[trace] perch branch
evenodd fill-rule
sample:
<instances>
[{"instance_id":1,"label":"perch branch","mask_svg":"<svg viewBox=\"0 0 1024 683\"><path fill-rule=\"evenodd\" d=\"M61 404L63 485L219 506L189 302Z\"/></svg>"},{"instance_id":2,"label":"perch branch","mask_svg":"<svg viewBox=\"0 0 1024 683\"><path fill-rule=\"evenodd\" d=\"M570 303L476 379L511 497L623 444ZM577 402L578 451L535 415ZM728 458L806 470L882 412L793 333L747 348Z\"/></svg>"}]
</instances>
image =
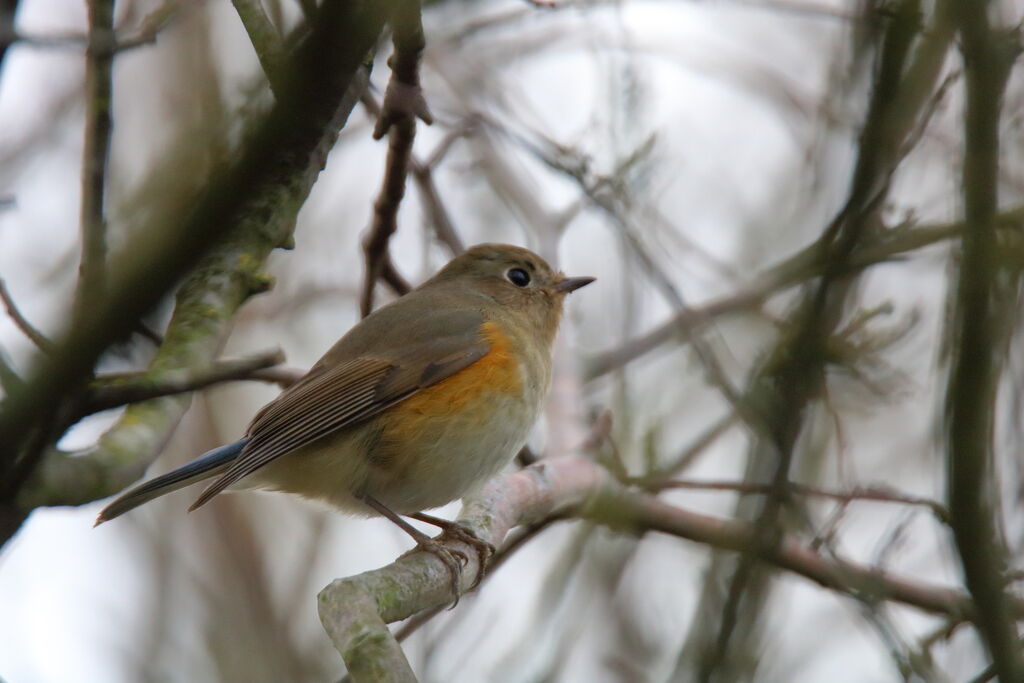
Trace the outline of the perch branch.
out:
<instances>
[{"instance_id":1,"label":"perch branch","mask_svg":"<svg viewBox=\"0 0 1024 683\"><path fill-rule=\"evenodd\" d=\"M803 577L830 590L868 600L897 602L958 621L974 619L975 613L969 595L957 589L910 579L843 559L823 556L794 538L785 535L776 546L766 546L755 539L757 526L743 521L715 518L674 507L648 495L635 492L618 485L608 471L580 455L547 459L528 468L493 479L480 493L466 500L458 519L483 539L498 545L514 525L536 523L558 512L574 511L574 515L638 534L654 530L727 551L756 553L760 560ZM385 567L331 583L318 596L318 609L325 629L356 681L413 680L411 668L386 625L450 602L450 578L443 563L430 553L414 552ZM465 552L469 559L462 576L461 590L469 589L479 568L476 553L454 541L452 547ZM1015 614L1024 615L1024 602L1012 597L1008 603Z\"/></svg>"}]
</instances>

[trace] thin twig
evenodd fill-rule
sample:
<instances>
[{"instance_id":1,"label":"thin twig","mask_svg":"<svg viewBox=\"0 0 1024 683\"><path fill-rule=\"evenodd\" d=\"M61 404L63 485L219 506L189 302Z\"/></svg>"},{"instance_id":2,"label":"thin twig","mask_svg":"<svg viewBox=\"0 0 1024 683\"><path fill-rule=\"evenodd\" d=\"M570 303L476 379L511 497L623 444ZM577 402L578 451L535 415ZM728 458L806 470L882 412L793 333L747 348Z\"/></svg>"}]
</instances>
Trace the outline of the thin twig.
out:
<instances>
[{"instance_id":1,"label":"thin twig","mask_svg":"<svg viewBox=\"0 0 1024 683\"><path fill-rule=\"evenodd\" d=\"M734 293L676 314L650 331L625 342L622 346L595 355L586 362L585 377L589 380L602 376L649 353L677 336L679 325L700 326L720 316L755 308L775 294L820 275L824 269L820 240L769 268L751 284ZM909 253L963 235L964 223L958 222L948 224L890 228L881 231L867 240L851 255L849 267L853 270L892 260ZM997 222L1000 229L1019 230L1024 222L1024 206L1001 213Z\"/></svg>"},{"instance_id":2,"label":"thin twig","mask_svg":"<svg viewBox=\"0 0 1024 683\"><path fill-rule=\"evenodd\" d=\"M192 368L154 373L147 372L100 376L93 381L87 390L83 407L88 414L127 404L199 390L220 383L237 380L267 380L258 373L278 365L284 361L284 354L280 349L250 357L231 360L221 360L207 368Z\"/></svg>"},{"instance_id":3,"label":"thin twig","mask_svg":"<svg viewBox=\"0 0 1024 683\"><path fill-rule=\"evenodd\" d=\"M117 30L112 45L109 38L101 39L106 48L115 54L155 43L160 33L171 24L181 10L182 3L171 0L156 9L144 18L139 29L133 32ZM88 35L72 32L47 35L34 35L21 33L14 28L12 24L0 25L0 51L16 43L27 47L48 49L52 48L75 49L90 49L90 39Z\"/></svg>"},{"instance_id":4,"label":"thin twig","mask_svg":"<svg viewBox=\"0 0 1024 683\"><path fill-rule=\"evenodd\" d=\"M926 507L942 522L948 523L949 513L946 507L936 500L902 493L886 487L857 487L849 491L833 491L811 486L790 482L789 487L794 494L833 499L844 503L858 500ZM710 481L670 480L647 486L649 490L656 491L676 489L723 491L733 492L742 495L763 495L771 493L772 489L770 485L736 481Z\"/></svg>"},{"instance_id":5,"label":"thin twig","mask_svg":"<svg viewBox=\"0 0 1024 683\"><path fill-rule=\"evenodd\" d=\"M17 327L42 351L48 353L52 352L54 347L53 343L27 320L15 303L3 279L0 279L0 296L7 312Z\"/></svg>"},{"instance_id":6,"label":"thin twig","mask_svg":"<svg viewBox=\"0 0 1024 683\"><path fill-rule=\"evenodd\" d=\"M268 17L260 0L231 0L254 48L261 66L273 92L277 95L281 86L280 81L285 60L284 46L280 34Z\"/></svg>"},{"instance_id":7,"label":"thin twig","mask_svg":"<svg viewBox=\"0 0 1024 683\"><path fill-rule=\"evenodd\" d=\"M390 131L385 173L382 187L374 206L374 218L372 226L363 243L365 262L364 284L360 302L361 315L365 318L373 309L374 292L377 281L383 277L396 290L403 288L408 292L408 284L401 279L389 256L389 241L397 229L397 213L405 192L410 159L416 131L416 117L430 119L419 86L419 62L425 45L418 2L414 0L401 0L392 15L393 39L395 51L391 59L392 72L384 102L374 133L377 140Z\"/></svg>"},{"instance_id":8,"label":"thin twig","mask_svg":"<svg viewBox=\"0 0 1024 683\"><path fill-rule=\"evenodd\" d=\"M447 134L425 161L420 159L414 154L410 157L409 169L419 189L422 203L438 240L446 245L451 255L458 255L464 251L465 247L456 230L440 196L433 178L433 172L456 140L470 134L476 127L475 119ZM379 118L381 114L380 106L368 91L361 100L370 117Z\"/></svg>"},{"instance_id":9,"label":"thin twig","mask_svg":"<svg viewBox=\"0 0 1024 683\"><path fill-rule=\"evenodd\" d=\"M105 190L112 131L112 83L114 48L114 0L88 0L89 27L88 44L85 56L85 113L83 155L81 174L80 228L82 236L81 259L75 301L75 316L82 320L105 295L107 259L107 229L104 207Z\"/></svg>"}]
</instances>

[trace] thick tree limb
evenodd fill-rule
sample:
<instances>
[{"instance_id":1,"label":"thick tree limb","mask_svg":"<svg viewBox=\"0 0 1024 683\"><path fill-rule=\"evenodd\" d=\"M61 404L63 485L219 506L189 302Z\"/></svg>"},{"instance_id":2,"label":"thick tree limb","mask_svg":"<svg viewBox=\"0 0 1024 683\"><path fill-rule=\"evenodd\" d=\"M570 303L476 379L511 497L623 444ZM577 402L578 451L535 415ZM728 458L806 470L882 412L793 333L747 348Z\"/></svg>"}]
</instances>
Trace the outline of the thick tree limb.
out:
<instances>
[{"instance_id":1,"label":"thick tree limb","mask_svg":"<svg viewBox=\"0 0 1024 683\"><path fill-rule=\"evenodd\" d=\"M288 243L296 215L365 82L368 67L363 61L381 33L388 2L356 3L327 0L312 31L288 63L285 91L248 139L236 162L213 178L187 216L163 215L137 230L125 250L126 256L111 264L108 296L97 306L89 321L69 331L48 360L40 364L27 379L23 392L9 396L0 409L0 431L5 437L0 447L0 505L9 505L35 463L22 457L31 435L52 422L60 397L79 388L100 355L114 340L122 338L182 275L207 255L178 294L179 335L169 334L154 364L167 368L212 361L235 310L250 293L268 284L257 270L271 249ZM140 474L184 410L180 405L162 411L151 402L132 407L151 412L140 431L120 432L115 443L104 439L97 455L103 454L114 468L133 467ZM211 316L208 296L219 305L215 315Z\"/></svg>"}]
</instances>

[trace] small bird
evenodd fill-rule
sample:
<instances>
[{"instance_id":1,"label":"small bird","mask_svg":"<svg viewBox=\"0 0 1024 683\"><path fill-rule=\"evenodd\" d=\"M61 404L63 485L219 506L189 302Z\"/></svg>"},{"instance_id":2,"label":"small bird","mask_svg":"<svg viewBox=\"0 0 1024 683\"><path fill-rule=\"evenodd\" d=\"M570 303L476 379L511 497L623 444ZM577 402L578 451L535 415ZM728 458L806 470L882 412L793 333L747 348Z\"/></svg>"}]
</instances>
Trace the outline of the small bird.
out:
<instances>
[{"instance_id":1,"label":"small bird","mask_svg":"<svg viewBox=\"0 0 1024 683\"><path fill-rule=\"evenodd\" d=\"M458 499L503 468L524 445L550 386L553 342L560 322L565 295L594 281L591 277L565 277L531 251L511 245L480 244L455 257L434 276L404 296L370 314L342 337L302 378L259 411L242 439L215 449L177 469L128 490L101 511L95 524L106 522L150 500L193 483L213 479L189 510L198 508L226 489L258 489L283 491L326 502L349 513L386 516L414 538L418 547L439 556L451 572L453 593L457 597L461 566L468 558L411 526L402 515L440 527L445 535L471 544L481 556L481 575L493 548L463 526L422 513Z\"/></svg>"}]
</instances>

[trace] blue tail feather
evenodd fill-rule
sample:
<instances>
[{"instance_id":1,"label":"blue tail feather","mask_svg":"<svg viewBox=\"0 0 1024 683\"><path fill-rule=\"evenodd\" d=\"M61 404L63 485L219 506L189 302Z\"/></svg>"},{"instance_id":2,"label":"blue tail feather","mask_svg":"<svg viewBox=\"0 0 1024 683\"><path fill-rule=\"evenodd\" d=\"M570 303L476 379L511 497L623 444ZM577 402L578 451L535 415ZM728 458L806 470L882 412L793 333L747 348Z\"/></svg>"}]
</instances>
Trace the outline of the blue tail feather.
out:
<instances>
[{"instance_id":1,"label":"blue tail feather","mask_svg":"<svg viewBox=\"0 0 1024 683\"><path fill-rule=\"evenodd\" d=\"M101 511L96 521L96 525L115 518L136 507L163 495L220 473L239 455L249 439L245 438L211 450L179 468L136 486L117 498Z\"/></svg>"}]
</instances>

